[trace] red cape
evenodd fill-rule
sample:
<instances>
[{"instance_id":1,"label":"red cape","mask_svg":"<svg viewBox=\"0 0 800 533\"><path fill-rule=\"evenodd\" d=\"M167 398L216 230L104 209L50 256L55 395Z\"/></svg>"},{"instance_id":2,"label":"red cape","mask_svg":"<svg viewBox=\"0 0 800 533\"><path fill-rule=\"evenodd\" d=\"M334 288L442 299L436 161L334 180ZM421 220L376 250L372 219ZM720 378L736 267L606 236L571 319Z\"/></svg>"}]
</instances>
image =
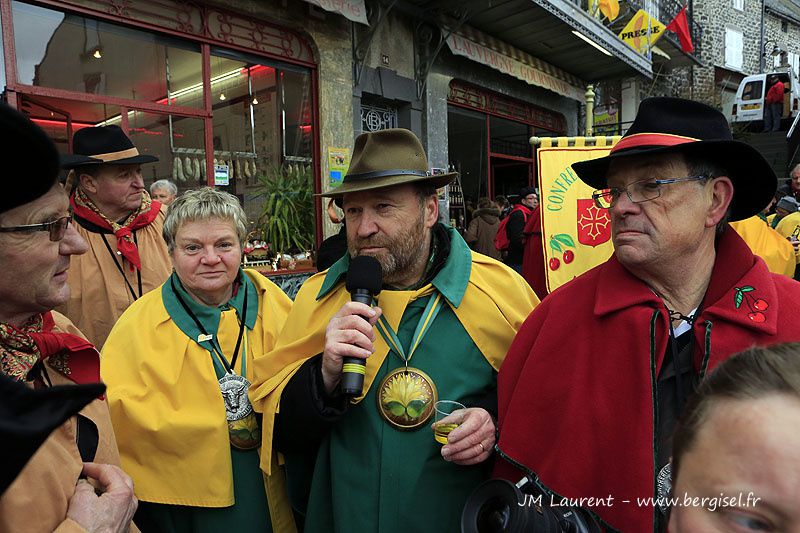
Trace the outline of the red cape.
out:
<instances>
[{"instance_id":1,"label":"red cape","mask_svg":"<svg viewBox=\"0 0 800 533\"><path fill-rule=\"evenodd\" d=\"M540 208L538 206L529 217L523 230L525 241L523 255L522 274L541 301L548 293L546 279L544 250L543 249Z\"/></svg>"},{"instance_id":2,"label":"red cape","mask_svg":"<svg viewBox=\"0 0 800 533\"><path fill-rule=\"evenodd\" d=\"M631 274L613 258L553 292L529 316L513 342L498 376L500 447L508 456L532 469L549 489L564 497L614 497L614 506L591 508L610 525L628 533L654 530L654 507L635 505L636 498L655 496L654 401L655 383L667 345L668 329L665 306L643 282ZM700 315L694 325L695 368L703 374L734 353L752 346L800 340L800 284L787 277L770 273L762 259L755 257L737 233L728 228L717 242L717 256ZM523 474L505 461L497 460L494 475L517 482Z\"/></svg>"}]
</instances>

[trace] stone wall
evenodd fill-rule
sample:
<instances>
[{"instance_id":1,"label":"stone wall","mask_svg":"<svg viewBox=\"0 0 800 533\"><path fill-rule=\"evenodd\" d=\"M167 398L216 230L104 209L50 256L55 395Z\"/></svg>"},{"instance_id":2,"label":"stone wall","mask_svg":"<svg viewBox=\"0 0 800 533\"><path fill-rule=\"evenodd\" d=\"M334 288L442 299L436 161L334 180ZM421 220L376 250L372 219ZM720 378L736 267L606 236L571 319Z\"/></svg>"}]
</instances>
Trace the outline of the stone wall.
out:
<instances>
[{"instance_id":1,"label":"stone wall","mask_svg":"<svg viewBox=\"0 0 800 533\"><path fill-rule=\"evenodd\" d=\"M777 43L778 47L788 54L792 53L800 55L800 25L799 23L768 11L765 15L764 23L764 42L766 43L771 40ZM765 71L769 71L774 70L773 63L773 59L771 55L767 55L765 67ZM770 52L772 48L772 43L770 43L767 51ZM783 22L785 21L786 32L783 29ZM783 57L785 65L786 56Z\"/></svg>"}]
</instances>

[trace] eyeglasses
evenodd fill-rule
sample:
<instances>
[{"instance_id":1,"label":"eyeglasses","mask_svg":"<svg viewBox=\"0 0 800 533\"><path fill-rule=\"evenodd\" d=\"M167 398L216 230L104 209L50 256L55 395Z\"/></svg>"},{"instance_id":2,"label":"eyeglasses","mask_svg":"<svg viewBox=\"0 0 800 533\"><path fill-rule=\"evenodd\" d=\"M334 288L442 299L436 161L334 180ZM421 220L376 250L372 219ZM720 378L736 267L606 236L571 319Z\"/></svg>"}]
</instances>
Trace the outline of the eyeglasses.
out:
<instances>
[{"instance_id":1,"label":"eyeglasses","mask_svg":"<svg viewBox=\"0 0 800 533\"><path fill-rule=\"evenodd\" d=\"M655 199L661 196L662 192L662 186L675 183L682 182L704 180L710 179L712 176L705 174L691 176L681 178L659 179L647 179L634 182L625 187L614 187L596 191L592 194L592 198L596 206L603 209L609 209L615 205L623 192L625 192L632 203L641 203Z\"/></svg>"},{"instance_id":2,"label":"eyeglasses","mask_svg":"<svg viewBox=\"0 0 800 533\"><path fill-rule=\"evenodd\" d=\"M50 241L57 242L63 239L67 229L73 217L70 215L48 222L36 224L6 227L0 227L0 232L6 233L9 232L26 232L45 231L49 232Z\"/></svg>"}]
</instances>

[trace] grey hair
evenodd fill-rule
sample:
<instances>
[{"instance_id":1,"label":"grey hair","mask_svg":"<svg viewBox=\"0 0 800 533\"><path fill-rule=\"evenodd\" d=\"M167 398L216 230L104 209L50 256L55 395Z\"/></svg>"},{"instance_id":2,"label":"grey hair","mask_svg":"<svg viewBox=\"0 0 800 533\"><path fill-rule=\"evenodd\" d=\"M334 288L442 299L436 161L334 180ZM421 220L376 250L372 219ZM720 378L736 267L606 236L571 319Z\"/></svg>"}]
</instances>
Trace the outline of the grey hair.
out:
<instances>
[{"instance_id":1,"label":"grey hair","mask_svg":"<svg viewBox=\"0 0 800 533\"><path fill-rule=\"evenodd\" d=\"M703 181L703 184L707 183L711 178L722 176L729 176L729 171L721 165L709 159L702 155L684 155L684 160L690 175L705 175L709 178ZM731 216L731 203L723 216L716 226L716 234L721 235L727 226ZM734 196L737 191L734 190Z\"/></svg>"},{"instance_id":2,"label":"grey hair","mask_svg":"<svg viewBox=\"0 0 800 533\"><path fill-rule=\"evenodd\" d=\"M177 186L169 180L165 179L161 179L156 181L149 188L151 196L155 191L159 189L163 189L167 191L170 195L177 196L178 190Z\"/></svg>"},{"instance_id":3,"label":"grey hair","mask_svg":"<svg viewBox=\"0 0 800 533\"><path fill-rule=\"evenodd\" d=\"M219 219L232 221L236 230L240 246L244 246L248 233L247 227L248 223L247 217L237 198L232 194L209 187L205 187L197 189L189 190L178 197L168 210L162 233L171 254L174 249L176 235L181 225L186 222Z\"/></svg>"}]
</instances>

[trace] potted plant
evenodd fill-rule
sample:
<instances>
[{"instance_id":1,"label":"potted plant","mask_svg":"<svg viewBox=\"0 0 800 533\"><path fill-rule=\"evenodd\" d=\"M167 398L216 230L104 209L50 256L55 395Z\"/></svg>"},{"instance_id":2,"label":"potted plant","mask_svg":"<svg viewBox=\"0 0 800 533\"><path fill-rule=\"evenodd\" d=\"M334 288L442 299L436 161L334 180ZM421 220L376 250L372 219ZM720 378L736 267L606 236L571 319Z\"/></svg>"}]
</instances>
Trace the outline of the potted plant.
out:
<instances>
[{"instance_id":1,"label":"potted plant","mask_svg":"<svg viewBox=\"0 0 800 533\"><path fill-rule=\"evenodd\" d=\"M273 164L265 169L258 178L258 189L257 198L263 197L264 201L258 224L264 240L270 243L271 251L282 253L294 253L309 250L313 247L315 231L312 179L313 173L310 165L289 163L284 165Z\"/></svg>"}]
</instances>

